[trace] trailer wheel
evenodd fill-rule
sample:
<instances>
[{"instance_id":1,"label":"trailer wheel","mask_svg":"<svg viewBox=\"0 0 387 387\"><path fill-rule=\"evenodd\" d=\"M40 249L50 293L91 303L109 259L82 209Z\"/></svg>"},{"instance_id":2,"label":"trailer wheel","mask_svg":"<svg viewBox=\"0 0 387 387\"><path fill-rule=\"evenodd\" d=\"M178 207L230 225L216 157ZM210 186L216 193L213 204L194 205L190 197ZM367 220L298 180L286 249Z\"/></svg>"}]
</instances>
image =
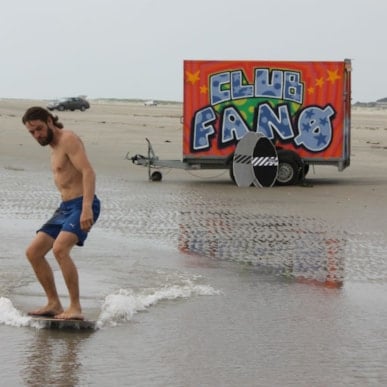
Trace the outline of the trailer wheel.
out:
<instances>
[{"instance_id":1,"label":"trailer wheel","mask_svg":"<svg viewBox=\"0 0 387 387\"><path fill-rule=\"evenodd\" d=\"M158 182L162 180L162 176L161 172L157 171L155 171L151 174L150 179L152 181Z\"/></svg>"},{"instance_id":2,"label":"trailer wheel","mask_svg":"<svg viewBox=\"0 0 387 387\"><path fill-rule=\"evenodd\" d=\"M298 182L300 177L303 164L301 158L295 153L291 151L281 149L277 151L279 163L278 168L278 173L277 177L276 184L282 186L289 185L293 185Z\"/></svg>"}]
</instances>

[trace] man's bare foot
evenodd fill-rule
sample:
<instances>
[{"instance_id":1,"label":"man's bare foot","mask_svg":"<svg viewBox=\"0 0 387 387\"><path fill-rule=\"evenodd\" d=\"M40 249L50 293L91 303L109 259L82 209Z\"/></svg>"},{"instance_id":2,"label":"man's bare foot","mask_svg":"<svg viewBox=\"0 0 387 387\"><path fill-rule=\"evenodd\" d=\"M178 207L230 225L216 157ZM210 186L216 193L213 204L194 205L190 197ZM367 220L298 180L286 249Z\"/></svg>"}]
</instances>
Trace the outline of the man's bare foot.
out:
<instances>
[{"instance_id":1,"label":"man's bare foot","mask_svg":"<svg viewBox=\"0 0 387 387\"><path fill-rule=\"evenodd\" d=\"M54 317L55 319L74 320L84 320L84 317L81 312L71 310L67 310L63 312L55 315Z\"/></svg>"},{"instance_id":2,"label":"man's bare foot","mask_svg":"<svg viewBox=\"0 0 387 387\"><path fill-rule=\"evenodd\" d=\"M54 316L63 312L63 309L61 305L51 305L49 304L44 307L39 308L30 312L28 312L28 315L32 316L45 317L54 317Z\"/></svg>"}]
</instances>

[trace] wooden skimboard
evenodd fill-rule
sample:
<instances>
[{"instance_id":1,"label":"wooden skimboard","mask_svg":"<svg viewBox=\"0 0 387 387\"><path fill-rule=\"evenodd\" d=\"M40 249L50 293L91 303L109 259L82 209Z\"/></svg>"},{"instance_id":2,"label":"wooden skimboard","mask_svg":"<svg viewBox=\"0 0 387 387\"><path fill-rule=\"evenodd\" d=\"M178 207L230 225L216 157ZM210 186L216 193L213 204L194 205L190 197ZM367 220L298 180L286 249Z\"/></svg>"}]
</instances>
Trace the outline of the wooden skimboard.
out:
<instances>
[{"instance_id":1,"label":"wooden skimboard","mask_svg":"<svg viewBox=\"0 0 387 387\"><path fill-rule=\"evenodd\" d=\"M50 329L77 329L93 330L97 329L95 320L89 320L83 319L85 320L69 319L59 319L51 317L31 316L32 320L37 322L41 324L43 328Z\"/></svg>"}]
</instances>

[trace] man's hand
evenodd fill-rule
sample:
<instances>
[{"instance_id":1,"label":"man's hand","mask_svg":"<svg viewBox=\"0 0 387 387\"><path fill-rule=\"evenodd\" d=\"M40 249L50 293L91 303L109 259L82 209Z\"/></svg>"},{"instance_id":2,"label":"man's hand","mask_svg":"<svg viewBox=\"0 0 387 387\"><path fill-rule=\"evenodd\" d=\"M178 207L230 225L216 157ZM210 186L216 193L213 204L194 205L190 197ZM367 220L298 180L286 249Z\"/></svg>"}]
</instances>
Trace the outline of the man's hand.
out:
<instances>
[{"instance_id":1,"label":"man's hand","mask_svg":"<svg viewBox=\"0 0 387 387\"><path fill-rule=\"evenodd\" d=\"M93 213L91 208L86 208L88 209L83 209L80 218L80 225L82 230L86 232L89 232L94 222L93 219Z\"/></svg>"}]
</instances>

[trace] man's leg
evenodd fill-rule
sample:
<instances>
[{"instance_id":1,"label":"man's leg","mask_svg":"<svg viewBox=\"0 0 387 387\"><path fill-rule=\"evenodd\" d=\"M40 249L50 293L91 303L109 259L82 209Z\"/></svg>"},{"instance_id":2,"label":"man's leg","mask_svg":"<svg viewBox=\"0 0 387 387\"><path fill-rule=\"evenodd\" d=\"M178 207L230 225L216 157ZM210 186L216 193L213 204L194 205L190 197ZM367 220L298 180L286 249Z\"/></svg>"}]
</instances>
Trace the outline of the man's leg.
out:
<instances>
[{"instance_id":1,"label":"man's leg","mask_svg":"<svg viewBox=\"0 0 387 387\"><path fill-rule=\"evenodd\" d=\"M70 300L70 305L65 311L56 315L55 318L74 319L83 319L82 311L80 303L78 272L76 267L70 256L70 251L78 241L78 237L74 234L63 230L58 236L53 245L53 253L59 264L67 287L69 292Z\"/></svg>"},{"instance_id":2,"label":"man's leg","mask_svg":"<svg viewBox=\"0 0 387 387\"><path fill-rule=\"evenodd\" d=\"M53 316L63 311L57 292L52 270L45 257L45 256L52 247L55 240L44 232L38 232L26 251L26 255L33 268L37 278L45 291L48 300L46 306L30 312L30 314L41 315L48 315Z\"/></svg>"}]
</instances>

